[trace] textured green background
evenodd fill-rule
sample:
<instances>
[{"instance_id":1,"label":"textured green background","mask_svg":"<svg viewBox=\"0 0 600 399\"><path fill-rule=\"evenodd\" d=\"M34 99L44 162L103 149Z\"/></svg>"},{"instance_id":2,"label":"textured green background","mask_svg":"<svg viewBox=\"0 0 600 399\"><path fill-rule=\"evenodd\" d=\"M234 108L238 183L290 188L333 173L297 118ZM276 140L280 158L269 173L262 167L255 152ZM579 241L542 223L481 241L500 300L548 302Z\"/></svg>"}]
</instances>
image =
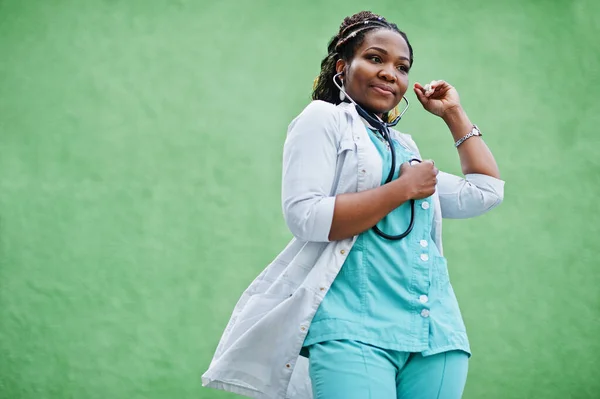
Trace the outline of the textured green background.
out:
<instances>
[{"instance_id":1,"label":"textured green background","mask_svg":"<svg viewBox=\"0 0 600 399\"><path fill-rule=\"evenodd\" d=\"M557 1L268 1L148 0L144 1L0 0L0 399L81 398L234 398L229 394L202 388L200 381L238 295L291 238L282 218L280 200L281 153L287 124L305 105L327 43L344 16L366 8L383 14L407 32L416 52L411 82L445 78L457 87L472 120L480 125L507 181L504 205L481 219L445 222L445 250L474 350L465 398L600 398L600 223L597 198L600 193L598 82L600 30L594 0ZM414 135L424 155L449 172L460 172L452 141L442 122L424 111L410 92L413 104L399 128Z\"/></svg>"}]
</instances>

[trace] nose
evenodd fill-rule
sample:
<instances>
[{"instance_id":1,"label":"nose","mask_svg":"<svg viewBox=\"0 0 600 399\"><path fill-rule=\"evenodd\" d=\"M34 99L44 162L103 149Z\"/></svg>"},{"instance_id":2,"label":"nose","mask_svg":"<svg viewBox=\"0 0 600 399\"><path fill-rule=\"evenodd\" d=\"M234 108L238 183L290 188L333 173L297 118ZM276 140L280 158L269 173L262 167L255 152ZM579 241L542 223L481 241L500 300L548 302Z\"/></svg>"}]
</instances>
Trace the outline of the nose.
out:
<instances>
[{"instance_id":1,"label":"nose","mask_svg":"<svg viewBox=\"0 0 600 399\"><path fill-rule=\"evenodd\" d=\"M396 80L395 69L393 66L383 66L379 72L379 77L393 84Z\"/></svg>"}]
</instances>

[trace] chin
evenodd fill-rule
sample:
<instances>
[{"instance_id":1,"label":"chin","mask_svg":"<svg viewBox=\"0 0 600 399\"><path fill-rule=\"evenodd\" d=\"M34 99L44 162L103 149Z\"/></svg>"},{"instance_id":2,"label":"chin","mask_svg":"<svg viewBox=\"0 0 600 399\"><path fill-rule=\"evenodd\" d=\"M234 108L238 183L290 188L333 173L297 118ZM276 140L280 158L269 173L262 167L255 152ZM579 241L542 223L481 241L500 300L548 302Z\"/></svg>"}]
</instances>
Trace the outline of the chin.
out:
<instances>
[{"instance_id":1,"label":"chin","mask_svg":"<svg viewBox=\"0 0 600 399\"><path fill-rule=\"evenodd\" d=\"M377 114L383 114L388 112L394 108L398 104L392 102L392 103L388 101L379 101L375 100L373 101L369 101L369 102L365 104L367 109Z\"/></svg>"},{"instance_id":2,"label":"chin","mask_svg":"<svg viewBox=\"0 0 600 399\"><path fill-rule=\"evenodd\" d=\"M368 108L371 112L378 114L384 114L392 110L395 106L388 106L390 105L383 106L379 104L370 104Z\"/></svg>"}]
</instances>

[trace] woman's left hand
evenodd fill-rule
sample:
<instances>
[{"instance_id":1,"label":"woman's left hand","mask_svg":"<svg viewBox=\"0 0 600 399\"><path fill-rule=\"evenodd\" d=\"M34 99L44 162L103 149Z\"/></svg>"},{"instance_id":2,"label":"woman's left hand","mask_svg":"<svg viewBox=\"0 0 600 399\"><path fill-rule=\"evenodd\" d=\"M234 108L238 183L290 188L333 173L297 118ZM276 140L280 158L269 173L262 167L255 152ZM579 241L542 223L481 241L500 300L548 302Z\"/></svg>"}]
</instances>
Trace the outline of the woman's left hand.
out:
<instances>
[{"instance_id":1,"label":"woman's left hand","mask_svg":"<svg viewBox=\"0 0 600 399\"><path fill-rule=\"evenodd\" d=\"M417 97L426 110L433 114L443 118L449 110L458 109L461 107L459 95L456 89L448 83L442 80L439 80L430 82L431 89L427 93L422 85L419 83L414 83L414 90Z\"/></svg>"}]
</instances>

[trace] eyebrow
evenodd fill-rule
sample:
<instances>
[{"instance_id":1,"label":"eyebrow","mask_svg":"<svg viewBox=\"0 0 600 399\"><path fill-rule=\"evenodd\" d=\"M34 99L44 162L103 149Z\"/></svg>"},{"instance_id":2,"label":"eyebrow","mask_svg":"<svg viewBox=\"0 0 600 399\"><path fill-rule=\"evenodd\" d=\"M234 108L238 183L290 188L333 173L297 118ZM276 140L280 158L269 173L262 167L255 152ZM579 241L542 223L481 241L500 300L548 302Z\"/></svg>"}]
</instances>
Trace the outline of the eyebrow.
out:
<instances>
[{"instance_id":1,"label":"eyebrow","mask_svg":"<svg viewBox=\"0 0 600 399\"><path fill-rule=\"evenodd\" d=\"M368 48L364 51L371 50L376 50L386 55L388 55L388 52L384 49L379 47L373 46ZM409 61L410 63L410 59L403 56L400 56L399 59Z\"/></svg>"}]
</instances>

